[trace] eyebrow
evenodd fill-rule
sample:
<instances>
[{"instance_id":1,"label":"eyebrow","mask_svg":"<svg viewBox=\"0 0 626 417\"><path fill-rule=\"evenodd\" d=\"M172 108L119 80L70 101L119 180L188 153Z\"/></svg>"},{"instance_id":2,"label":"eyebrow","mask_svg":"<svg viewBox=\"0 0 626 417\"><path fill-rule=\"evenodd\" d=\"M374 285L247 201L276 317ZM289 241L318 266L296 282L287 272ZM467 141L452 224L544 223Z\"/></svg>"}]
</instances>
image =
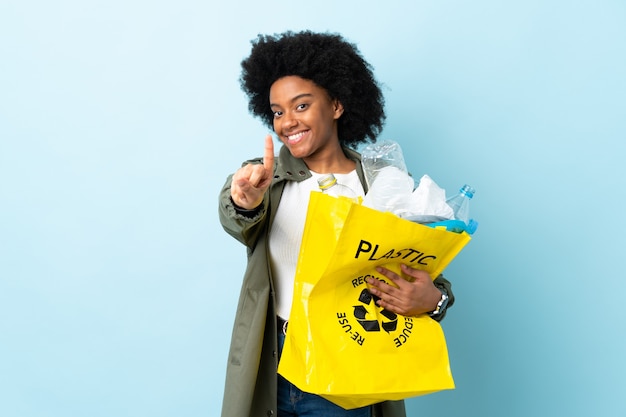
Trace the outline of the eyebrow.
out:
<instances>
[{"instance_id":1,"label":"eyebrow","mask_svg":"<svg viewBox=\"0 0 626 417\"><path fill-rule=\"evenodd\" d=\"M311 93L302 93L292 98L290 101L292 103L301 99L305 97L311 97L315 96ZM274 103L270 103L270 107L276 106L280 106L278 104Z\"/></svg>"}]
</instances>

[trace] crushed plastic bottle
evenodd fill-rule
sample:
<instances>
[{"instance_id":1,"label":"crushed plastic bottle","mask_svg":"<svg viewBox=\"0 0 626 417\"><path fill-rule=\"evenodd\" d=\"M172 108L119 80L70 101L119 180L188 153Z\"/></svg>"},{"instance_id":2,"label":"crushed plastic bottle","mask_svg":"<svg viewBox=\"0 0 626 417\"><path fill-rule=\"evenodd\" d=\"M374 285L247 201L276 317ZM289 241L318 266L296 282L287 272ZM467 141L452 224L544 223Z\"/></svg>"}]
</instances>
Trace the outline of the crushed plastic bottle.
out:
<instances>
[{"instance_id":1,"label":"crushed plastic bottle","mask_svg":"<svg viewBox=\"0 0 626 417\"><path fill-rule=\"evenodd\" d=\"M405 161L401 147L397 142L390 140L386 140L378 143L371 144L362 149L361 154L361 160L367 185L371 188L379 172L389 167L394 167L404 173L408 173Z\"/></svg>"}]
</instances>

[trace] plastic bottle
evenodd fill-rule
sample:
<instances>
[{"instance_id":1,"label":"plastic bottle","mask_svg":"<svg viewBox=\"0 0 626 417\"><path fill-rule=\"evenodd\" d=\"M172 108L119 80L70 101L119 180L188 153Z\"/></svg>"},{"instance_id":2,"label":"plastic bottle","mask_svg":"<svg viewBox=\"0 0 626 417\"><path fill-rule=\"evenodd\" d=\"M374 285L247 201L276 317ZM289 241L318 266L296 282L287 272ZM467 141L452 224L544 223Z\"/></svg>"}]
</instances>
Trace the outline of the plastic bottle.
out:
<instances>
[{"instance_id":1,"label":"plastic bottle","mask_svg":"<svg viewBox=\"0 0 626 417\"><path fill-rule=\"evenodd\" d=\"M361 150L361 159L366 182L369 188L373 187L374 182L380 171L390 167L394 167L398 170L408 175L408 172L401 147L396 141L388 140L368 145Z\"/></svg>"},{"instance_id":2,"label":"plastic bottle","mask_svg":"<svg viewBox=\"0 0 626 417\"><path fill-rule=\"evenodd\" d=\"M336 177L332 174L326 174L317 179L318 184L321 191L326 194L337 197L342 196L347 197L355 201L359 200L357 193L349 187L342 184L338 183Z\"/></svg>"},{"instance_id":3,"label":"plastic bottle","mask_svg":"<svg viewBox=\"0 0 626 417\"><path fill-rule=\"evenodd\" d=\"M460 189L459 193L447 199L446 202L452 209L454 213L454 219L462 221L466 224L469 224L470 220L469 208L469 204L476 190L470 186L466 184Z\"/></svg>"}]
</instances>

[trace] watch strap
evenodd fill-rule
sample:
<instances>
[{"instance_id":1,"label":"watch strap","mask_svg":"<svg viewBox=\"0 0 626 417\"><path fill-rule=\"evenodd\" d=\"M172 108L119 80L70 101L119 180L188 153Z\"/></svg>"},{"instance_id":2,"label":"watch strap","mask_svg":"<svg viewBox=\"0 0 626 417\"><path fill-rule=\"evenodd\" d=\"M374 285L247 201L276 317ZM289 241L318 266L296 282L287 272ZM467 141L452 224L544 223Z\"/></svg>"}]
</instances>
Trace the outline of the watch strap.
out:
<instances>
[{"instance_id":1,"label":"watch strap","mask_svg":"<svg viewBox=\"0 0 626 417\"><path fill-rule=\"evenodd\" d=\"M449 297L445 291L440 289L440 290L442 294L441 298L437 304L436 309L429 313L431 317L439 315L446 309L448 303Z\"/></svg>"}]
</instances>

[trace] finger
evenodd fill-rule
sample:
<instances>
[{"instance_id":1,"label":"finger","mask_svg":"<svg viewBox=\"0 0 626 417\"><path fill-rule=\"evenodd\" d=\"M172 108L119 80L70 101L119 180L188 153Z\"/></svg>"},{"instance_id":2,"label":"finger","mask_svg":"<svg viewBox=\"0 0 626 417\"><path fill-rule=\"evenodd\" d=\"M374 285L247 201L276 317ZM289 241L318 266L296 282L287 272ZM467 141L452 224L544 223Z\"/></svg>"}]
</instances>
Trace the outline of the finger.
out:
<instances>
[{"instance_id":1,"label":"finger","mask_svg":"<svg viewBox=\"0 0 626 417\"><path fill-rule=\"evenodd\" d=\"M425 271L417 269L412 268L404 264L401 264L401 268L402 272L416 280L423 279L432 280L431 276Z\"/></svg>"},{"instance_id":2,"label":"finger","mask_svg":"<svg viewBox=\"0 0 626 417\"><path fill-rule=\"evenodd\" d=\"M395 295L381 291L381 290L372 287L370 289L370 293L378 298L376 301L376 304L383 307L394 305L395 306L402 304L402 300Z\"/></svg>"},{"instance_id":3,"label":"finger","mask_svg":"<svg viewBox=\"0 0 626 417\"><path fill-rule=\"evenodd\" d=\"M399 275L393 271L388 269L384 267L377 267L376 269L377 271L382 274L395 284L395 286L396 286L401 289L408 284L408 281L404 279Z\"/></svg>"},{"instance_id":4,"label":"finger","mask_svg":"<svg viewBox=\"0 0 626 417\"><path fill-rule=\"evenodd\" d=\"M271 177L272 171L267 171L263 165L255 164L257 165L251 165L249 176L249 182L253 187L258 188L262 187L266 181L267 177Z\"/></svg>"},{"instance_id":5,"label":"finger","mask_svg":"<svg viewBox=\"0 0 626 417\"><path fill-rule=\"evenodd\" d=\"M408 310L401 301L395 298L387 297L384 298L380 296L376 303L379 306L385 309L394 313L403 315L407 315Z\"/></svg>"},{"instance_id":6,"label":"finger","mask_svg":"<svg viewBox=\"0 0 626 417\"><path fill-rule=\"evenodd\" d=\"M231 184L231 196L236 204L240 207L247 209L254 208L258 202L263 191L258 190L251 181L255 181L253 177L255 169L265 172L261 165L251 165L249 164L239 169L233 176Z\"/></svg>"},{"instance_id":7,"label":"finger","mask_svg":"<svg viewBox=\"0 0 626 417\"><path fill-rule=\"evenodd\" d=\"M395 280L400 277L393 271L385 267L379 266L375 267L376 271L388 278L395 281Z\"/></svg>"},{"instance_id":8,"label":"finger","mask_svg":"<svg viewBox=\"0 0 626 417\"><path fill-rule=\"evenodd\" d=\"M265 147L264 152L263 165L266 171L268 176L272 175L273 171L274 163L274 147L272 135L268 134L265 139Z\"/></svg>"},{"instance_id":9,"label":"finger","mask_svg":"<svg viewBox=\"0 0 626 417\"><path fill-rule=\"evenodd\" d=\"M381 279L371 278L373 277L368 277L366 280L370 285L373 288L386 293L389 293L396 289L395 287L387 283Z\"/></svg>"},{"instance_id":10,"label":"finger","mask_svg":"<svg viewBox=\"0 0 626 417\"><path fill-rule=\"evenodd\" d=\"M397 288L381 280L369 277L365 280L370 284L369 289L371 293L380 298L388 301L395 300L401 295L401 291Z\"/></svg>"}]
</instances>

